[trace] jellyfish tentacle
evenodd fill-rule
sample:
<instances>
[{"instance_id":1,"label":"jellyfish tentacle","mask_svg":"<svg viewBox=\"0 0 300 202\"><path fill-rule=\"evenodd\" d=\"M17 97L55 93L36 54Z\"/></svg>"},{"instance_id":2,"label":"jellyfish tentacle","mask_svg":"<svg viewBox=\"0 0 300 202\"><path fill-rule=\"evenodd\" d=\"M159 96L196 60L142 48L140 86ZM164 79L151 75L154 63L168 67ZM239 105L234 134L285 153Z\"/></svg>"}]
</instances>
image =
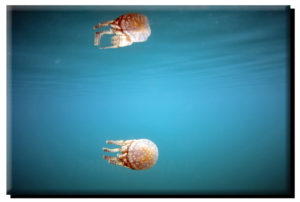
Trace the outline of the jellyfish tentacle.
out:
<instances>
[{"instance_id":1,"label":"jellyfish tentacle","mask_svg":"<svg viewBox=\"0 0 300 202\"><path fill-rule=\"evenodd\" d=\"M110 20L110 21L99 23L99 24L94 26L94 29L97 29L104 26L107 26L113 23L114 21L115 20Z\"/></svg>"},{"instance_id":2,"label":"jellyfish tentacle","mask_svg":"<svg viewBox=\"0 0 300 202\"><path fill-rule=\"evenodd\" d=\"M94 45L96 46L100 45L100 41L102 36L106 34L114 34L113 30L111 28L110 30L97 32L95 34L95 38Z\"/></svg>"}]
</instances>

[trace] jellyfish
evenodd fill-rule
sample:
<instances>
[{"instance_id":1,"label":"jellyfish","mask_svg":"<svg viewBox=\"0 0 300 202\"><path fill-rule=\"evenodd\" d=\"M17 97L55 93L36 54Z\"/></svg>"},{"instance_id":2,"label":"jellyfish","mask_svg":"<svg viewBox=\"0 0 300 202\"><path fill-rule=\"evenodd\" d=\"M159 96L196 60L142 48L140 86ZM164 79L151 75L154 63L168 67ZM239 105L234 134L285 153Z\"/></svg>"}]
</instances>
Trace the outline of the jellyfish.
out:
<instances>
[{"instance_id":1,"label":"jellyfish","mask_svg":"<svg viewBox=\"0 0 300 202\"><path fill-rule=\"evenodd\" d=\"M108 144L113 144L121 146L120 148L108 149L110 148L103 148L103 151L110 152L121 152L121 154L117 154L117 157L103 156L104 159L108 160L109 163L128 168L135 170L144 170L148 169L152 167L156 164L158 157L158 149L156 145L151 141L147 139L134 139L132 140L109 140L105 142Z\"/></svg>"},{"instance_id":2,"label":"jellyfish","mask_svg":"<svg viewBox=\"0 0 300 202\"><path fill-rule=\"evenodd\" d=\"M110 48L116 48L123 47L131 45L135 42L143 42L147 40L151 33L151 30L148 21L147 17L141 14L135 13L131 13L122 15L115 20L100 23L93 28L97 29L101 27L110 25L110 29L105 31L100 31L95 33L95 37L94 46L100 46L100 41L102 36L106 34L115 34L111 40L112 46L104 47L100 47L101 49Z\"/></svg>"}]
</instances>

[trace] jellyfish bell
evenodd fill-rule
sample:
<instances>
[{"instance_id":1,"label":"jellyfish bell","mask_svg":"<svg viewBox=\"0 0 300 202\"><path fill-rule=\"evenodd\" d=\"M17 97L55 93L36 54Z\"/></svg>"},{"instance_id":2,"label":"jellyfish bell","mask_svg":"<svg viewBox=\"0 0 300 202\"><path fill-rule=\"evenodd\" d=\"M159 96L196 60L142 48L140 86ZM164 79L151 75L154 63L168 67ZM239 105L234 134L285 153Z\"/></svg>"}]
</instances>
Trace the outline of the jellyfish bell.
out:
<instances>
[{"instance_id":1,"label":"jellyfish bell","mask_svg":"<svg viewBox=\"0 0 300 202\"><path fill-rule=\"evenodd\" d=\"M110 164L113 164L129 168L135 170L145 170L150 168L154 166L156 163L158 159L158 149L156 145L150 140L146 139L139 139L137 140L115 140L117 141L110 140L105 142L108 144L115 144L121 146L121 148L117 148L113 149L103 148L103 151L112 152L121 152L121 154L117 154L117 157L102 156L105 160L106 158Z\"/></svg>"},{"instance_id":2,"label":"jellyfish bell","mask_svg":"<svg viewBox=\"0 0 300 202\"><path fill-rule=\"evenodd\" d=\"M104 31L100 31L95 33L95 39L94 46L100 46L101 37L106 34L114 34L111 41L112 46L104 47L99 48L116 48L123 47L131 45L135 42L145 42L151 34L151 30L149 24L148 18L144 15L137 13L131 13L122 15L114 20L109 21L100 23L93 28L96 29L106 26L110 26L110 30Z\"/></svg>"},{"instance_id":3,"label":"jellyfish bell","mask_svg":"<svg viewBox=\"0 0 300 202\"><path fill-rule=\"evenodd\" d=\"M135 169L139 170L143 170L148 169L152 167L156 164L158 157L158 151L157 147L152 141L145 139L139 139L141 140L134 141L130 146L128 150L128 160L131 166Z\"/></svg>"}]
</instances>

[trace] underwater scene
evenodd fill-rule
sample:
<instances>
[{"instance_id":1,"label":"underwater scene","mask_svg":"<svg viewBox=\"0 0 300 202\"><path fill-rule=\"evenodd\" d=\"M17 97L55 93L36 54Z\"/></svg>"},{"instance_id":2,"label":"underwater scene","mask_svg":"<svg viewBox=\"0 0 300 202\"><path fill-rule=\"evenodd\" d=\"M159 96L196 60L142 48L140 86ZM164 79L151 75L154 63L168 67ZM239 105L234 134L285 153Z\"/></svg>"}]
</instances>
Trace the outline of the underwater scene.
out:
<instances>
[{"instance_id":1,"label":"underwater scene","mask_svg":"<svg viewBox=\"0 0 300 202\"><path fill-rule=\"evenodd\" d=\"M7 194L14 195L173 195L286 195L291 193L290 114L290 20L291 12L289 6L7 6L7 49Z\"/></svg>"}]
</instances>

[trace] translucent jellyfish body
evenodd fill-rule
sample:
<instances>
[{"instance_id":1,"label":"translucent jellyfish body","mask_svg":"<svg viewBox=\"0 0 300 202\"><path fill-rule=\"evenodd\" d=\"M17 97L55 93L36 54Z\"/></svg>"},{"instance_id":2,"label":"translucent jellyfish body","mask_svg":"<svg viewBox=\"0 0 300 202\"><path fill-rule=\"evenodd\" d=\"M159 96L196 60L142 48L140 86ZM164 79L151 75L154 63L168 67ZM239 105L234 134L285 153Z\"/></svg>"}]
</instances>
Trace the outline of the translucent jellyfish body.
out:
<instances>
[{"instance_id":1,"label":"translucent jellyfish body","mask_svg":"<svg viewBox=\"0 0 300 202\"><path fill-rule=\"evenodd\" d=\"M115 144L121 146L120 148L111 149L107 148L103 148L103 151L110 152L121 152L121 154L117 154L117 157L102 156L105 160L106 158L110 164L113 164L129 168L135 170L144 170L148 169L152 167L156 164L158 157L158 149L156 145L151 141L147 139L139 139L137 140L115 140L117 141L109 140L105 142L108 144Z\"/></svg>"},{"instance_id":2,"label":"translucent jellyfish body","mask_svg":"<svg viewBox=\"0 0 300 202\"><path fill-rule=\"evenodd\" d=\"M94 29L98 29L98 28L106 26L110 26L110 29L106 31L100 31L95 33L95 37L94 46L100 46L100 41L102 36L106 34L114 34L111 40L112 46L105 47L101 47L102 49L107 48L117 48L131 45L135 42L142 42L146 41L151 34L151 31L147 17L141 14L137 13L131 13L122 15L114 20L109 21L100 23L94 26Z\"/></svg>"}]
</instances>

